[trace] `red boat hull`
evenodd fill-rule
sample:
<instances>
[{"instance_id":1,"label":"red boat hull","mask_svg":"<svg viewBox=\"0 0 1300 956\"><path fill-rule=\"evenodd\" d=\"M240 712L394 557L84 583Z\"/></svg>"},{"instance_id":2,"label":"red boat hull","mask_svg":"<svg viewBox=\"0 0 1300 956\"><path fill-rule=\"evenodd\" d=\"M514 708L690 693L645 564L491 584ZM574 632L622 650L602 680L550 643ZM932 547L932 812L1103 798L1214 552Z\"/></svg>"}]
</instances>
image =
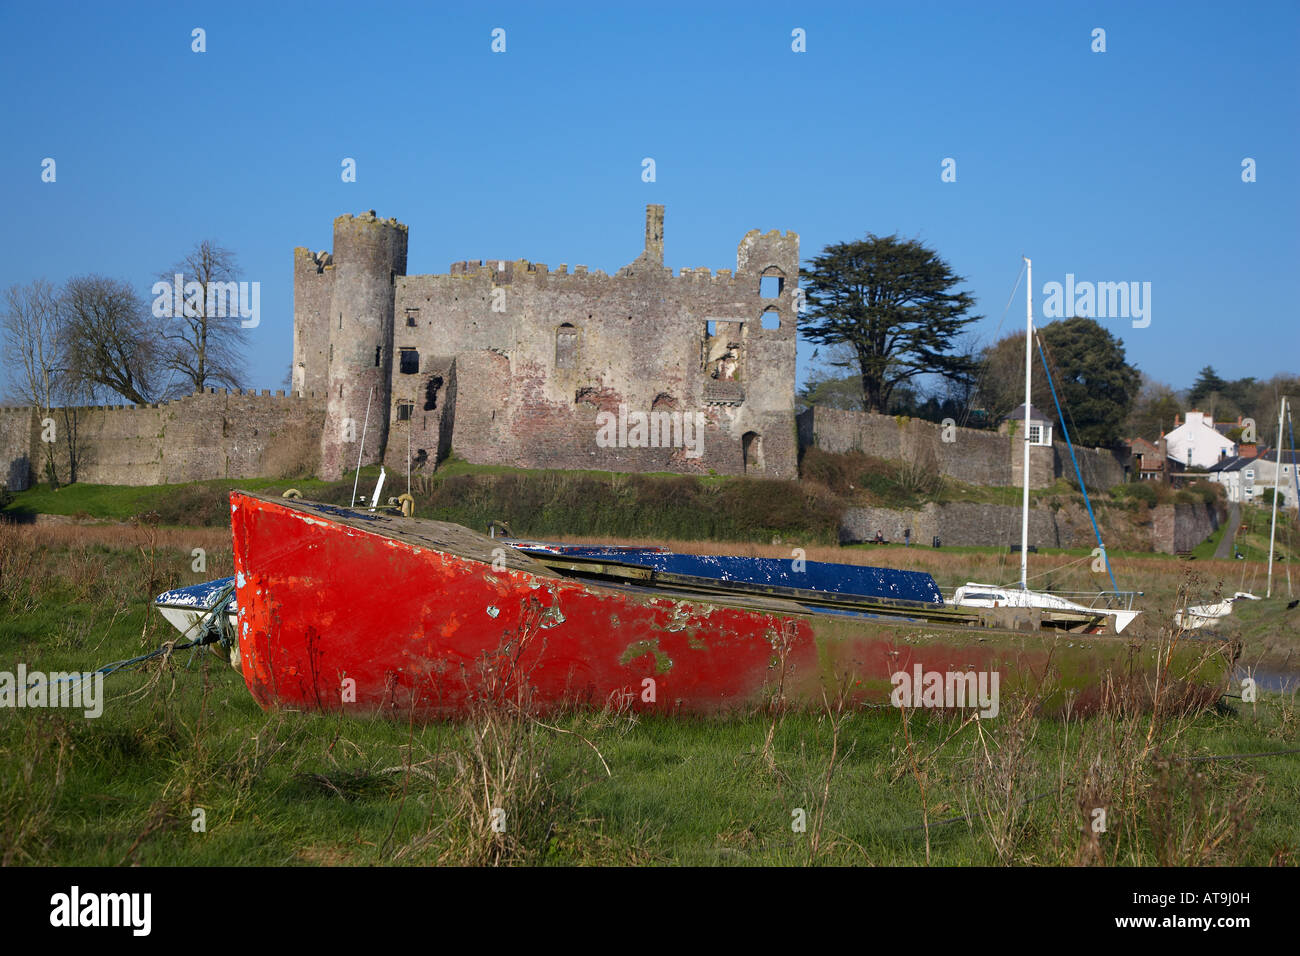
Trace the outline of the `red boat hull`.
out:
<instances>
[{"instance_id":1,"label":"red boat hull","mask_svg":"<svg viewBox=\"0 0 1300 956\"><path fill-rule=\"evenodd\" d=\"M464 716L484 700L520 702L539 713L571 706L601 706L611 702L643 711L705 713L755 709L781 698L793 705L820 707L843 694L849 703L889 703L892 675L900 672L999 672L1002 695L1039 690L1045 677L1055 683L1054 708L1094 708L1108 688L1144 683L1156 664L1155 649L1122 638L974 630L806 613L777 601L710 601L564 579L523 555L455 525L354 512L236 492L231 497L238 593L240 666L252 694L265 707L372 712L417 719ZM1225 668L1201 645L1192 655L1179 651L1174 681L1182 701L1210 702L1220 694Z\"/></svg>"}]
</instances>

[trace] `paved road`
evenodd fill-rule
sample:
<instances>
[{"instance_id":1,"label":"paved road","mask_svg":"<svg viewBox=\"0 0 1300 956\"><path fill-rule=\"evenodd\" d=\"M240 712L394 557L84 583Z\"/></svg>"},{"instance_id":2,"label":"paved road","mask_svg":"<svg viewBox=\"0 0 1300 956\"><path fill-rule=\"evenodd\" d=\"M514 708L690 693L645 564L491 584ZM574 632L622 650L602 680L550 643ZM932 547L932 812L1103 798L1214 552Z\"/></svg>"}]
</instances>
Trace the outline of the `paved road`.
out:
<instances>
[{"instance_id":1,"label":"paved road","mask_svg":"<svg viewBox=\"0 0 1300 956\"><path fill-rule=\"evenodd\" d=\"M1240 509L1238 503L1233 503L1228 516L1227 523L1223 536L1214 554L1214 559L1232 559L1234 553L1233 544L1236 532L1240 524Z\"/></svg>"}]
</instances>

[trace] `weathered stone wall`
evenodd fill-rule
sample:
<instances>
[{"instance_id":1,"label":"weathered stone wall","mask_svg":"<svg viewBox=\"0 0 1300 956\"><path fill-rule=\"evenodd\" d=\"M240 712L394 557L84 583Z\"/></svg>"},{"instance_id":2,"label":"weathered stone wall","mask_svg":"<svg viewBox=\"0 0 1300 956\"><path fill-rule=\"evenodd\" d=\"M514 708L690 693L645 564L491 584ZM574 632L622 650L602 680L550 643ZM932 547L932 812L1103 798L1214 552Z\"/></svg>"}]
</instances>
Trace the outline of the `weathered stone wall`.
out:
<instances>
[{"instance_id":1,"label":"weathered stone wall","mask_svg":"<svg viewBox=\"0 0 1300 956\"><path fill-rule=\"evenodd\" d=\"M954 426L952 442L942 441L943 426L922 420L813 406L798 415L799 444L838 453L857 451L882 459L933 462L942 475L972 484L990 486L1021 486L1023 446L1018 434L1007 435ZM1059 442L1050 447L1031 446L1030 487L1043 488L1062 476L1075 481L1067 445ZM1108 488L1125 480L1123 466L1110 450L1074 447L1088 489Z\"/></svg>"},{"instance_id":2,"label":"weathered stone wall","mask_svg":"<svg viewBox=\"0 0 1300 956\"><path fill-rule=\"evenodd\" d=\"M317 470L323 414L323 397L210 389L175 401L145 406L107 406L59 409L53 413L56 429L55 460L60 479L102 484L139 485L173 483L207 479L310 474ZM0 411L0 448L7 473L21 472L23 460L39 470L40 430L30 409ZM20 447L17 422L28 422L26 450Z\"/></svg>"},{"instance_id":3,"label":"weathered stone wall","mask_svg":"<svg viewBox=\"0 0 1300 956\"><path fill-rule=\"evenodd\" d=\"M1174 554L1190 550L1200 543L1218 528L1221 518L1217 508L1213 504L1183 503L1160 505L1151 510L1152 547L1155 552Z\"/></svg>"},{"instance_id":4,"label":"weathered stone wall","mask_svg":"<svg viewBox=\"0 0 1300 956\"><path fill-rule=\"evenodd\" d=\"M383 458L390 468L405 470L408 446L414 467L429 467L450 450L472 462L524 467L741 474L793 479L798 472L794 420L795 339L794 304L799 259L797 234L750 231L739 244L735 270L684 269L676 276L663 265L663 207L647 207L645 246L638 258L615 274L519 261L455 262L446 275L393 276L390 399L377 408L390 435ZM703 443L690 448L681 428L661 445L636 443L635 414L703 417ZM632 423L622 447L596 441L600 413L619 415L621 407ZM337 247L326 273L333 272L333 300L339 300L350 253ZM336 350L326 374L331 402L344 373ZM295 325L316 321L306 290L296 304ZM311 349L303 349L303 382L316 380ZM303 266L295 280L311 287L314 272ZM296 261L320 264L304 250ZM763 279L779 284L764 297Z\"/></svg>"},{"instance_id":5,"label":"weathered stone wall","mask_svg":"<svg viewBox=\"0 0 1300 956\"><path fill-rule=\"evenodd\" d=\"M929 504L919 509L905 510L865 507L847 509L840 520L840 543L854 543L873 540L878 530L889 542L902 542L905 529L911 529L913 545L930 546L936 534L945 546L1007 546L1019 543L1021 531L1021 509L1013 506L967 503ZM1092 540L1091 535L1081 540L1074 528L1057 520L1055 513L1047 508L1031 508L1029 541L1033 547L1072 548Z\"/></svg>"},{"instance_id":6,"label":"weathered stone wall","mask_svg":"<svg viewBox=\"0 0 1300 956\"><path fill-rule=\"evenodd\" d=\"M941 505L930 503L920 509L902 510L870 507L846 508L840 523L840 541L844 544L873 541L878 530L889 542L902 542L904 529L911 529L913 545L929 546L936 534L945 546L973 546L1006 547L1020 543L1022 509L1012 506L955 502ZM1213 505L1181 504L1152 508L1150 525L1117 528L1102 518L1104 539L1113 550L1118 540L1135 547L1148 547L1156 553L1176 553L1194 548L1218 527L1221 517ZM1080 507L1073 506L1056 509L1039 507L1029 509L1029 544L1039 548L1069 548L1092 547L1095 543L1091 525Z\"/></svg>"},{"instance_id":7,"label":"weathered stone wall","mask_svg":"<svg viewBox=\"0 0 1300 956\"><path fill-rule=\"evenodd\" d=\"M0 482L11 491L21 491L29 488L33 473L41 467L39 462L35 460L32 433L35 426L35 411L30 408L0 408Z\"/></svg>"},{"instance_id":8,"label":"weathered stone wall","mask_svg":"<svg viewBox=\"0 0 1300 956\"><path fill-rule=\"evenodd\" d=\"M294 342L292 388L294 392L323 394L327 387L327 371L329 360L328 316L333 286L334 272L331 254L323 252L318 255L303 247L294 249Z\"/></svg>"}]
</instances>

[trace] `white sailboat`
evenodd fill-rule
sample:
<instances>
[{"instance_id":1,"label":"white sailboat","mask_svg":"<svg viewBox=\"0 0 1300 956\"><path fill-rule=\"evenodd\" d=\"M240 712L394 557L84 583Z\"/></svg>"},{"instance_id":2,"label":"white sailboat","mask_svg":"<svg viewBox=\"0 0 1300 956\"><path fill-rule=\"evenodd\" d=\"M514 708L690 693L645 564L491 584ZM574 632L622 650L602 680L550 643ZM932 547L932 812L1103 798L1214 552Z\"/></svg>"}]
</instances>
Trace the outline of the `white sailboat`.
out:
<instances>
[{"instance_id":1,"label":"white sailboat","mask_svg":"<svg viewBox=\"0 0 1300 956\"><path fill-rule=\"evenodd\" d=\"M950 602L958 606L992 608L996 607L1029 608L1078 611L1107 616L1115 633L1121 632L1142 612L1129 608L1091 607L1070 600L1060 595L1029 589L1027 585L1029 504L1030 444L1029 424L1031 404L1033 317L1032 262L1025 256L1027 275L1027 299L1024 419L1022 434L1023 453L1022 466L1022 521L1020 555L1020 580L1018 586L1011 587L970 582L956 589ZM1097 592L1095 599L1103 597L1102 592Z\"/></svg>"}]
</instances>

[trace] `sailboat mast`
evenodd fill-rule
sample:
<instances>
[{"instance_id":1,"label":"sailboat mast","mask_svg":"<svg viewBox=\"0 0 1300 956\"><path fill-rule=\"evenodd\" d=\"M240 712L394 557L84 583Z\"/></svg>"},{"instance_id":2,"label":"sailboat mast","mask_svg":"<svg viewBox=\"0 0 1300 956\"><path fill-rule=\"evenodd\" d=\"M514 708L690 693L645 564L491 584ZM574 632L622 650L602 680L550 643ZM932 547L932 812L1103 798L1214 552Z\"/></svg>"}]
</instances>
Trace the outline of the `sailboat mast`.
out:
<instances>
[{"instance_id":1,"label":"sailboat mast","mask_svg":"<svg viewBox=\"0 0 1300 956\"><path fill-rule=\"evenodd\" d=\"M1027 270L1027 324L1025 354L1025 385L1023 439L1022 481L1023 487L1021 548L1020 563L1020 588L1027 589L1029 497L1030 443L1029 429L1031 398L1033 301L1032 292L1032 262L1028 257L1024 257Z\"/></svg>"},{"instance_id":2,"label":"sailboat mast","mask_svg":"<svg viewBox=\"0 0 1300 956\"><path fill-rule=\"evenodd\" d=\"M1276 529L1277 505L1278 489L1282 466L1282 431L1285 419L1286 405L1286 397L1282 396L1280 405L1277 446L1275 452L1275 476L1272 499L1272 519L1270 535L1266 592L1266 597L1271 597L1271 582L1273 574L1273 560Z\"/></svg>"}]
</instances>

